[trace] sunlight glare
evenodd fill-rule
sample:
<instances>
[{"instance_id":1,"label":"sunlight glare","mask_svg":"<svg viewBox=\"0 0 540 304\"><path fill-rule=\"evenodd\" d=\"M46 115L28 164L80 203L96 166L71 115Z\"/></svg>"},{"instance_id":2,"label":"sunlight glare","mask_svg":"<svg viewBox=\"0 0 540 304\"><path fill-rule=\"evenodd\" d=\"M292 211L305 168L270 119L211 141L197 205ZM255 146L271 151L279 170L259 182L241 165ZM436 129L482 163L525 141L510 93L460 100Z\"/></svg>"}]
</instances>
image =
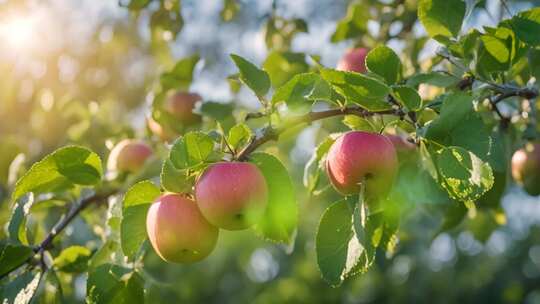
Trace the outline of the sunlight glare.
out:
<instances>
[{"instance_id":1,"label":"sunlight glare","mask_svg":"<svg viewBox=\"0 0 540 304\"><path fill-rule=\"evenodd\" d=\"M10 19L5 22L0 23L0 40L4 41L12 48L17 49L28 48L32 41L35 34L34 29L34 23L33 19L29 16L18 16Z\"/></svg>"}]
</instances>

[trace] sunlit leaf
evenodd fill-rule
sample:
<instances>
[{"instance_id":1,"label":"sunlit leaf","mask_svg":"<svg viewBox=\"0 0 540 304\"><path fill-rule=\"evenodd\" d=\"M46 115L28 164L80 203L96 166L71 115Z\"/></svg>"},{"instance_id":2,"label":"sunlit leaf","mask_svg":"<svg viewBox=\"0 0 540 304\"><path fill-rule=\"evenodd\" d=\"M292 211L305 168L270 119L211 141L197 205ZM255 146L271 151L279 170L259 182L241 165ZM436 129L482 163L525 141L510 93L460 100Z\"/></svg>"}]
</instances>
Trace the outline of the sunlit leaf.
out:
<instances>
[{"instance_id":1,"label":"sunlit leaf","mask_svg":"<svg viewBox=\"0 0 540 304\"><path fill-rule=\"evenodd\" d=\"M263 96L267 93L270 88L271 83L269 75L265 71L260 69L256 66L242 57L237 55L231 54L231 57L240 71L240 79L258 96Z\"/></svg>"},{"instance_id":2,"label":"sunlit leaf","mask_svg":"<svg viewBox=\"0 0 540 304\"><path fill-rule=\"evenodd\" d=\"M68 272L73 272L77 273L82 272L86 270L88 265L88 261L90 260L92 253L88 248L80 246L71 246L66 248L61 252L59 256L54 259L54 265L59 271Z\"/></svg>"},{"instance_id":3,"label":"sunlit leaf","mask_svg":"<svg viewBox=\"0 0 540 304\"><path fill-rule=\"evenodd\" d=\"M148 209L160 194L159 188L149 181L144 181L136 184L127 191L124 197L122 211L121 234L121 244L124 254L130 259L134 258L142 244L147 239L146 224L146 216Z\"/></svg>"},{"instance_id":4,"label":"sunlit leaf","mask_svg":"<svg viewBox=\"0 0 540 304\"><path fill-rule=\"evenodd\" d=\"M431 37L440 41L447 41L447 38L457 36L461 29L466 9L466 5L464 1L460 0L420 0L418 6L418 17L425 29Z\"/></svg>"},{"instance_id":5,"label":"sunlit leaf","mask_svg":"<svg viewBox=\"0 0 540 304\"><path fill-rule=\"evenodd\" d=\"M366 66L368 70L383 77L388 84L393 84L398 81L401 76L401 62L399 58L395 52L390 48L386 46L382 45L375 48L369 52L366 58Z\"/></svg>"},{"instance_id":6,"label":"sunlit leaf","mask_svg":"<svg viewBox=\"0 0 540 304\"><path fill-rule=\"evenodd\" d=\"M24 194L30 192L37 194L47 192L53 192L62 189L66 189L75 185L83 185L88 186L97 184L101 180L102 174L102 164L99 156L95 153L85 148L76 146L69 146L58 149L40 161L34 164L30 169L16 184L15 189L12 195L12 200L17 200Z\"/></svg>"}]
</instances>

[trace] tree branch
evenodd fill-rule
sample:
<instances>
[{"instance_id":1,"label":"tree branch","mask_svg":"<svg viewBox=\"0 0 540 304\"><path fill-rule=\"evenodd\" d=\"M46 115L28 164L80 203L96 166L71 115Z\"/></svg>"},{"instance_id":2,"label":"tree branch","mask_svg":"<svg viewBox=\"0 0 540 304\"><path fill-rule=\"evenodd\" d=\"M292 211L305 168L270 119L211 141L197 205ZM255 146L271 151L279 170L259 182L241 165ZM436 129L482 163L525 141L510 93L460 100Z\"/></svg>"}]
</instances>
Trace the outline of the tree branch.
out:
<instances>
[{"instance_id":1,"label":"tree branch","mask_svg":"<svg viewBox=\"0 0 540 304\"><path fill-rule=\"evenodd\" d=\"M357 106L348 107L315 112L310 112L304 115L291 118L278 128L274 128L268 127L263 130L263 134L259 137L254 138L244 149L240 151L236 157L239 160L246 160L250 154L263 144L273 140L277 140L281 134L290 129L302 124L307 124L319 120L331 117L347 115L355 115L361 117L368 117L376 115L381 115L385 114L398 115L397 110L389 110L377 112L371 112Z\"/></svg>"},{"instance_id":2,"label":"tree branch","mask_svg":"<svg viewBox=\"0 0 540 304\"><path fill-rule=\"evenodd\" d=\"M532 88L514 88L506 91L500 92L500 94L495 97L491 103L495 105L507 98L512 97L520 97L528 99L536 98L539 94L537 90Z\"/></svg>"},{"instance_id":3,"label":"tree branch","mask_svg":"<svg viewBox=\"0 0 540 304\"><path fill-rule=\"evenodd\" d=\"M52 242L54 241L55 237L59 235L78 214L91 205L106 199L117 192L116 188L115 190L110 190L103 193L97 193L87 198L82 200L79 205L73 205L73 206L64 217L61 218L57 223L51 230L45 238L38 246L34 248L34 254L30 257L17 265L13 266L9 271L0 276L0 280L7 276L12 272L27 263L37 254L41 253L48 248L52 247Z\"/></svg>"}]
</instances>

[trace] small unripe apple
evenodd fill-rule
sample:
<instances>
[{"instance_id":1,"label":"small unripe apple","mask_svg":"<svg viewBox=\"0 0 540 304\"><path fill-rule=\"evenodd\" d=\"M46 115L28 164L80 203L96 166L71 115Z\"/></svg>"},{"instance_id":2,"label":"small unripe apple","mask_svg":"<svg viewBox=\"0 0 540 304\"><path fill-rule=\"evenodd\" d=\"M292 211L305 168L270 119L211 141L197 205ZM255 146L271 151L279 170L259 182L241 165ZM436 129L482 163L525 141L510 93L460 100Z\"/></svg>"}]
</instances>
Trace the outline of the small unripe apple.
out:
<instances>
[{"instance_id":1,"label":"small unripe apple","mask_svg":"<svg viewBox=\"0 0 540 304\"><path fill-rule=\"evenodd\" d=\"M358 73L365 73L366 71L365 59L369 51L367 48L355 48L353 49L348 49L343 56L339 61L336 68L337 70L357 72Z\"/></svg>"},{"instance_id":2,"label":"small unripe apple","mask_svg":"<svg viewBox=\"0 0 540 304\"><path fill-rule=\"evenodd\" d=\"M540 195L540 141L535 143L528 143L523 148L516 151L513 155L511 163L512 167L512 175L515 181L522 186L527 193L534 196Z\"/></svg>"},{"instance_id":3,"label":"small unripe apple","mask_svg":"<svg viewBox=\"0 0 540 304\"><path fill-rule=\"evenodd\" d=\"M391 141L383 135L373 133L358 131L352 131L344 134L335 141L328 152L326 163L327 172L331 182L337 191L345 195L359 194L361 186L365 186L364 191L367 200L386 196L390 190L392 186L397 173L398 163L396 151Z\"/></svg>"},{"instance_id":4,"label":"small unripe apple","mask_svg":"<svg viewBox=\"0 0 540 304\"><path fill-rule=\"evenodd\" d=\"M162 140L162 141L167 142L173 141L175 138L179 136L179 134L166 125L163 125L158 122L151 117L147 117L147 124L148 128L151 132Z\"/></svg>"},{"instance_id":5,"label":"small unripe apple","mask_svg":"<svg viewBox=\"0 0 540 304\"><path fill-rule=\"evenodd\" d=\"M133 173L139 170L144 166L145 162L152 154L152 149L148 145L141 141L129 139L124 139L117 144L111 151L108 158L107 167L109 171L129 172Z\"/></svg>"},{"instance_id":6,"label":"small unripe apple","mask_svg":"<svg viewBox=\"0 0 540 304\"><path fill-rule=\"evenodd\" d=\"M191 263L199 261L205 258L212 252L216 245L219 232L218 228L210 224L201 214L195 202L178 194L165 194L156 200L150 207L147 214L146 223L148 237L154 249L159 256L166 261L177 263Z\"/></svg>"},{"instance_id":7,"label":"small unripe apple","mask_svg":"<svg viewBox=\"0 0 540 304\"><path fill-rule=\"evenodd\" d=\"M260 220L265 211L268 200L268 191L266 182L264 177L258 168L253 163L239 162L219 162L208 167L198 180L195 187L195 194L197 202L202 214L209 222L218 227L229 230L239 230L248 228Z\"/></svg>"},{"instance_id":8,"label":"small unripe apple","mask_svg":"<svg viewBox=\"0 0 540 304\"><path fill-rule=\"evenodd\" d=\"M197 102L202 100L201 96L195 93L181 92L177 92L177 93L169 97L165 102L163 106L166 112L170 114L181 123L186 126L190 126L199 123L201 120L201 116L193 112L194 109Z\"/></svg>"}]
</instances>

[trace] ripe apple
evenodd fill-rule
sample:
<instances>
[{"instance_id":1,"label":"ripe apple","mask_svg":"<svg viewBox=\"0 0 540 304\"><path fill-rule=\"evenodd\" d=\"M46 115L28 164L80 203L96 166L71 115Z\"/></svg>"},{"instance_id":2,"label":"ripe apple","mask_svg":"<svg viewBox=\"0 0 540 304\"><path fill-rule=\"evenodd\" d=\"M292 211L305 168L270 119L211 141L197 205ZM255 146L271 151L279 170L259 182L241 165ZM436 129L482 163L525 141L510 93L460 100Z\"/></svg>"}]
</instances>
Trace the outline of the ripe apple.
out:
<instances>
[{"instance_id":1,"label":"ripe apple","mask_svg":"<svg viewBox=\"0 0 540 304\"><path fill-rule=\"evenodd\" d=\"M540 142L526 144L524 147L516 151L513 155L511 163L512 175L515 181L522 186L527 193L534 196L540 195Z\"/></svg>"},{"instance_id":2,"label":"ripe apple","mask_svg":"<svg viewBox=\"0 0 540 304\"><path fill-rule=\"evenodd\" d=\"M229 230L239 230L248 228L257 222L262 216L266 208L268 199L268 191L265 179L258 168L253 163L239 162L221 162L212 165L205 170L198 180L195 186L195 192L196 200L203 215L209 222L218 227Z\"/></svg>"},{"instance_id":3,"label":"ripe apple","mask_svg":"<svg viewBox=\"0 0 540 304\"><path fill-rule=\"evenodd\" d=\"M133 173L141 169L148 158L152 155L153 151L148 145L141 141L130 139L125 139L116 144L116 145L110 152L107 164L108 170L112 171L129 172Z\"/></svg>"},{"instance_id":4,"label":"ripe apple","mask_svg":"<svg viewBox=\"0 0 540 304\"><path fill-rule=\"evenodd\" d=\"M199 261L205 258L212 252L216 245L219 232L218 228L210 224L201 214L195 202L178 194L165 194L156 200L150 207L147 214L146 223L147 231L149 239L154 249L159 256L166 261L178 263L191 263Z\"/></svg>"},{"instance_id":5,"label":"ripe apple","mask_svg":"<svg viewBox=\"0 0 540 304\"><path fill-rule=\"evenodd\" d=\"M398 163L396 151L391 141L383 135L373 133L358 131L352 131L344 134L335 141L328 152L326 163L327 173L331 182L337 191L345 195L359 194L361 186L365 184L365 191L366 199L369 200L382 197L388 194L392 186L397 173Z\"/></svg>"},{"instance_id":6,"label":"ripe apple","mask_svg":"<svg viewBox=\"0 0 540 304\"><path fill-rule=\"evenodd\" d=\"M192 112L197 102L202 100L201 96L195 93L191 93L185 92L180 91L173 95L168 98L165 102L163 106L166 112L170 114L181 123L186 126L190 126L199 123L201 120L201 116Z\"/></svg>"},{"instance_id":7,"label":"ripe apple","mask_svg":"<svg viewBox=\"0 0 540 304\"><path fill-rule=\"evenodd\" d=\"M360 73L365 73L366 71L365 59L369 51L367 48L355 48L353 49L348 49L343 56L339 61L337 65L337 70L357 72Z\"/></svg>"}]
</instances>

